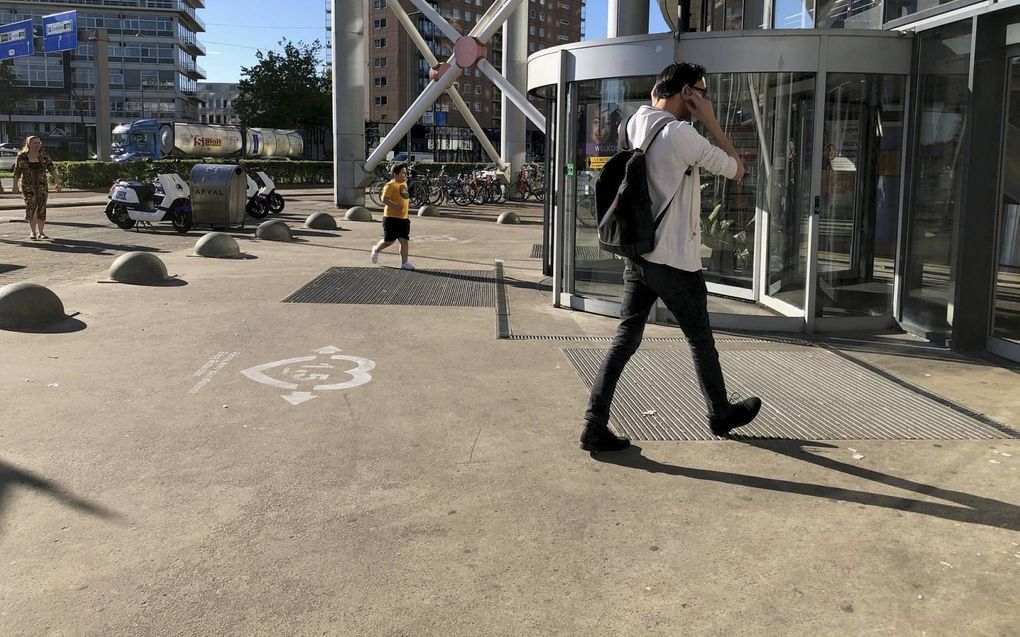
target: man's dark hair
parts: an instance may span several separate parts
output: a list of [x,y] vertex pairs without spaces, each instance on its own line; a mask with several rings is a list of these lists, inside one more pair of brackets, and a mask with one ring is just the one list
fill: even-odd
[[652,90],[652,94],[655,99],[665,99],[677,94],[686,86],[693,85],[703,78],[706,74],[706,68],[700,65],[687,62],[677,62],[669,65],[661,71]]
[[395,165],[391,169],[391,175],[395,177],[399,174],[401,170],[405,170],[409,168],[407,163],[400,163]]

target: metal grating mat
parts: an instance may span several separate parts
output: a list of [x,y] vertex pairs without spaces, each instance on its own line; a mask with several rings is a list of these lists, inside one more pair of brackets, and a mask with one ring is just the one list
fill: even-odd
[[283,300],[288,303],[374,304],[389,305],[495,307],[495,280],[493,271],[471,270],[419,270],[409,271],[393,268],[368,267],[332,267]]
[[[580,245],[575,246],[574,257],[575,261],[610,261],[618,258],[613,254],[603,250],[597,245]],[[544,253],[543,244],[533,244],[530,256],[532,258],[542,258]]]
[[[885,378],[820,347],[797,351],[725,350],[719,352],[729,392],[744,397],[757,394],[763,401],[762,411],[754,422],[738,430],[740,436],[816,440],[999,439],[1020,437],[1017,432],[949,401],[926,396],[906,384]],[[612,422],[621,433],[635,440],[713,440],[704,416],[706,409],[697,384],[689,351],[685,349],[639,350],[627,365],[618,385],[613,405]],[[607,349],[562,349],[590,389]]]

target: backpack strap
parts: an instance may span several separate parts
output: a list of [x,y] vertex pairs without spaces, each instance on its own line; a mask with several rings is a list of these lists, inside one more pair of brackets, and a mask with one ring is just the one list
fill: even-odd
[[[621,123],[618,133],[618,139],[620,139],[620,150],[633,150],[631,147],[627,127],[632,116],[630,116]],[[661,131],[672,121],[667,118],[663,118],[663,120],[654,127],[648,137],[646,138],[644,146],[641,150],[645,153],[658,136]]]

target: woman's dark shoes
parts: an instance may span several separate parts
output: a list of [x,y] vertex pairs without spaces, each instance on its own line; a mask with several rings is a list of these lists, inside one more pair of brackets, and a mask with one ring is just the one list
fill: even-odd
[[627,448],[631,444],[628,439],[619,437],[615,435],[605,426],[598,427],[590,425],[586,425],[581,434],[579,442],[579,447],[583,450],[593,453],[619,451]]
[[760,399],[756,397],[751,397],[740,402],[732,404],[729,414],[723,418],[710,418],[709,422],[712,433],[718,436],[726,436],[734,429],[750,423],[757,415],[761,407],[762,403]]

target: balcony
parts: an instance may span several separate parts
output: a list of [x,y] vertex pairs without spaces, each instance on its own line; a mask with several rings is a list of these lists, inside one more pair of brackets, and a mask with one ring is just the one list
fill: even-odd
[[197,38],[181,38],[180,40],[185,50],[194,55],[206,55],[206,49],[202,43],[197,40]]
[[176,9],[186,20],[192,30],[198,32],[206,32],[206,26],[203,20],[197,16],[196,9],[182,0],[176,0]]

